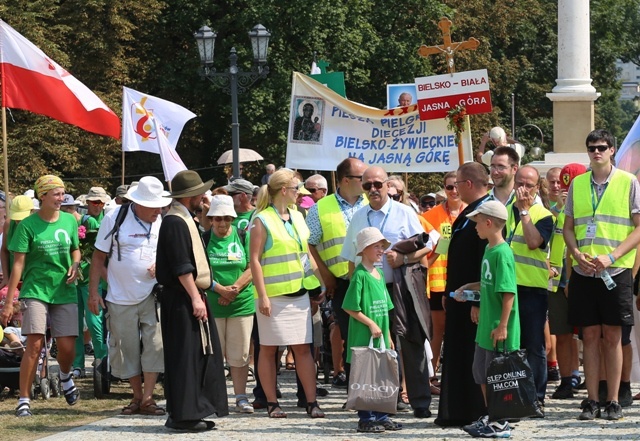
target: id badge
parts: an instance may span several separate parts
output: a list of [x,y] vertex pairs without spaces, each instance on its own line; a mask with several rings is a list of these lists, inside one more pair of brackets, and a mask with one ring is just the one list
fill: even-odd
[[310,273],[311,269],[311,267],[309,259],[307,254],[305,253],[304,253],[300,255],[300,259],[304,269],[305,274],[306,274]]
[[239,253],[229,253],[228,256],[228,261],[236,261],[240,260],[240,256]]
[[146,245],[143,245],[141,249],[141,255],[140,260],[145,261],[155,261],[155,257],[154,248],[150,246]]
[[375,268],[379,268],[381,271],[383,268],[383,262],[381,261],[376,261],[378,262],[374,262],[373,265]]
[[590,222],[587,224],[586,233],[586,239],[595,239],[596,235],[596,225],[594,222]]

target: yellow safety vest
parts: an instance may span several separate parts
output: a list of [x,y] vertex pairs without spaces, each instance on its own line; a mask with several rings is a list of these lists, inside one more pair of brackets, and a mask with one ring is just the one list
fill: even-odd
[[345,220],[335,193],[320,199],[317,203],[318,218],[322,227],[322,233],[321,242],[317,245],[317,249],[320,256],[325,264],[334,276],[339,277],[343,277],[347,275],[348,271],[348,261],[340,256],[347,230]]
[[[282,220],[274,208],[270,206],[257,215],[261,220],[271,236],[272,240],[272,247],[268,250],[264,251],[260,261],[263,273],[265,288],[268,297],[273,297],[281,295],[296,293],[303,288],[304,268],[300,256],[308,254],[308,239],[310,234],[303,217],[300,213],[294,210],[289,210],[292,226],[296,237],[292,237],[286,229]],[[254,286],[254,294],[257,298],[257,292]]]
[[[636,178],[631,174],[616,168],[599,202],[592,184],[592,172],[586,173],[575,178],[573,184],[573,201],[574,229],[578,247],[581,252],[594,256],[610,253],[628,237],[635,228],[630,212],[629,197],[632,181]],[[633,268],[636,252],[635,248],[616,260],[612,267],[627,268]],[[597,225],[594,239],[586,238],[588,224],[593,222]]]
[[[548,285],[549,273],[547,265],[547,255],[548,245],[544,250],[537,248],[534,250],[530,250],[526,243],[521,220],[516,226],[512,203],[507,206],[509,217],[507,223],[507,238],[510,239],[510,245],[514,255],[517,284],[525,287],[542,288],[547,289]],[[550,212],[540,204],[534,204],[528,211],[533,224],[548,216],[553,216]]]
[[552,292],[557,292],[560,280],[566,254],[566,246],[563,235],[563,229],[565,217],[564,209],[563,208],[557,216],[550,244],[549,260],[550,266],[556,269],[559,274],[549,280],[548,290]]

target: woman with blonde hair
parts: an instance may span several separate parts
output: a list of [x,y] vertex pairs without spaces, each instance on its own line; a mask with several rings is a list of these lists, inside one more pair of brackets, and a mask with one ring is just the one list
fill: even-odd
[[257,206],[250,232],[250,267],[254,282],[260,350],[258,361],[258,372],[267,400],[267,409],[270,418],[283,418],[287,416],[276,400],[276,367],[274,361],[279,346],[291,346],[295,355],[297,374],[302,384],[307,401],[307,413],[313,418],[323,418],[324,414],[316,401],[316,386],[315,363],[311,352],[312,334],[311,308],[309,296],[303,285],[303,279],[311,275],[313,269],[317,277],[321,280],[312,256],[308,252],[308,240],[310,233],[301,214],[291,207],[295,205],[300,182],[292,170],[282,169],[272,174],[268,184],[262,186],[258,195]]

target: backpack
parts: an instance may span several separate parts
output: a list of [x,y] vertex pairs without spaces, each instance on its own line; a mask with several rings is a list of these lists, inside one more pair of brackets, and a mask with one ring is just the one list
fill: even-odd
[[115,222],[113,228],[109,231],[105,237],[106,238],[112,237],[111,244],[107,259],[110,259],[113,253],[113,246],[114,238],[117,246],[118,256],[118,261],[121,261],[120,245],[118,240],[119,234],[119,229],[128,214],[131,203],[128,202],[121,205],[120,209],[116,217]]

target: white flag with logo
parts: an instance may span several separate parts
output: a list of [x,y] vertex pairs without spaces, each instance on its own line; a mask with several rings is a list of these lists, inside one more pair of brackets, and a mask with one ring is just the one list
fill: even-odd
[[193,112],[175,103],[128,88],[123,86],[123,110],[122,117],[123,121],[122,148],[124,152],[139,151],[145,151],[158,154],[160,153],[158,141],[159,137],[151,118],[155,118],[155,122],[162,122],[158,125],[160,134],[165,137],[171,149],[175,151],[179,137],[186,122],[197,116]]

